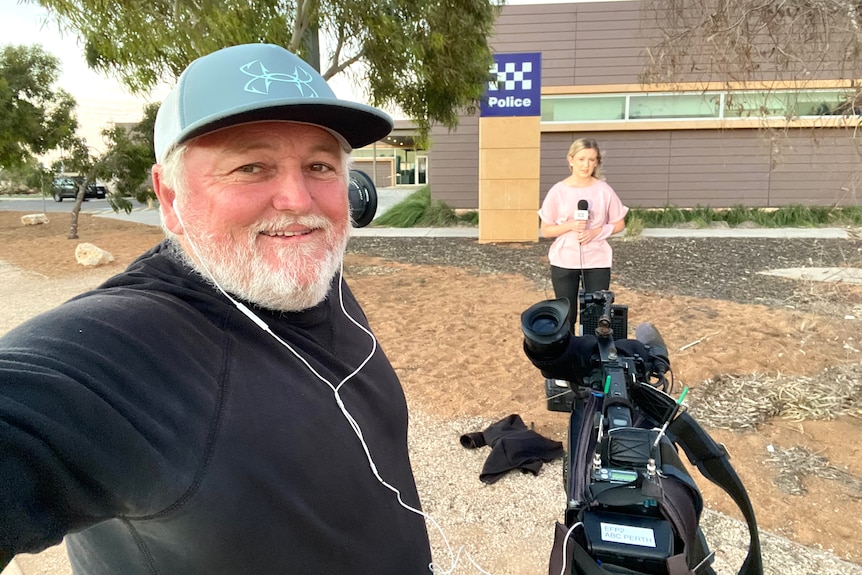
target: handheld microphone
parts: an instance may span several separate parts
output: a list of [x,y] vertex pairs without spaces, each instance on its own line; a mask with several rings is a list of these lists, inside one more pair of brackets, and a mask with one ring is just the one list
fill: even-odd
[[[587,199],[580,199],[577,205],[577,209],[574,213],[574,220],[586,222],[589,218],[589,205]],[[583,335],[583,317],[582,315],[583,309],[580,309],[581,313],[578,320],[579,325],[575,324],[577,335]],[[578,243],[580,262],[580,267],[584,268],[584,261],[583,246],[580,240]],[[580,279],[579,282],[586,280]]]
[[574,220],[581,220],[585,221],[589,219],[589,205],[587,199],[580,199],[577,205],[577,209],[574,214]]

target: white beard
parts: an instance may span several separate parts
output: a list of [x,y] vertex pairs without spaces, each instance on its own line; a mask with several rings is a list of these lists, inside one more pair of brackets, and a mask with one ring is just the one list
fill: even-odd
[[[340,269],[344,253],[349,237],[349,224],[347,217],[341,226],[317,215],[297,217],[284,217],[274,221],[259,224],[253,229],[249,229],[245,241],[221,234],[196,231],[193,219],[190,239],[188,222],[185,226],[185,243],[178,236],[173,239],[186,263],[203,277],[239,299],[267,309],[290,312],[314,307],[325,299],[333,279]],[[295,223],[314,229],[325,229],[325,256],[319,257],[320,245],[285,246],[278,251],[275,264],[272,257],[266,259],[256,243],[260,231],[286,227]],[[190,244],[191,250],[182,247],[182,243]]]

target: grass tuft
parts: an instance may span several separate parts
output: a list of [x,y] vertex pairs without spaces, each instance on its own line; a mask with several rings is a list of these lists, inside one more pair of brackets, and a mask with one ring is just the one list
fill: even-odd
[[[722,209],[700,206],[684,209],[672,205],[659,209],[631,208],[626,218],[627,236],[636,237],[646,228],[661,228],[685,226],[706,227],[722,221],[732,228],[749,223],[768,228],[787,227],[862,227],[862,206],[837,207],[807,206],[796,204],[773,209],[767,209],[738,205]],[[401,228],[424,227],[478,226],[479,212],[474,210],[459,213],[442,201],[432,200],[430,187],[426,185],[408,196],[372,222],[372,226]]]
[[422,220],[426,211],[430,204],[430,187],[425,186],[411,194],[377,218],[372,222],[371,226],[403,228],[417,227]]
[[689,209],[683,209],[673,206],[657,209],[632,208],[627,217],[627,228],[630,221],[637,221],[642,228],[679,226],[685,224],[707,227],[714,222],[725,222],[731,227],[736,227],[748,222],[767,228],[790,227],[856,227],[862,225],[862,206],[837,207],[807,206],[796,204],[773,209],[767,209],[737,205],[724,209],[697,206]]
[[444,202],[437,200],[431,201],[430,187],[424,186],[408,196],[372,222],[372,226],[405,228],[412,227],[450,227],[460,225],[478,225],[478,212],[474,211],[459,214]]

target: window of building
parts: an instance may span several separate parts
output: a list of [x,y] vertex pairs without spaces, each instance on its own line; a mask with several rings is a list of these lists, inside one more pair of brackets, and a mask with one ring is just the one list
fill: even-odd
[[550,123],[667,120],[758,118],[786,118],[790,117],[811,118],[827,115],[862,115],[854,92],[835,90],[774,91],[726,91],[659,93],[610,94],[597,95],[542,96],[542,123]]
[[557,121],[571,122],[594,121],[625,120],[626,115],[626,96],[609,96],[543,97],[541,105],[541,120],[550,122]]
[[355,159],[369,159],[373,158],[393,160],[395,184],[411,185],[418,183],[423,183],[425,167],[424,163],[417,163],[417,150],[413,148],[401,148],[389,147],[379,143],[374,147],[369,147],[353,150],[351,155]]
[[633,95],[629,96],[629,113],[628,118],[632,120],[642,120],[708,118],[717,118],[720,111],[721,94],[651,94]]

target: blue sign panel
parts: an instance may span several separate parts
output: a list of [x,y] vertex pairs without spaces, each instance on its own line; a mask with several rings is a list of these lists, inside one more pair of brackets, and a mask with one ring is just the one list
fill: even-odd
[[482,98],[480,115],[484,117],[501,116],[541,116],[541,53],[536,53],[521,53],[495,54],[491,74],[495,77],[489,83]]

